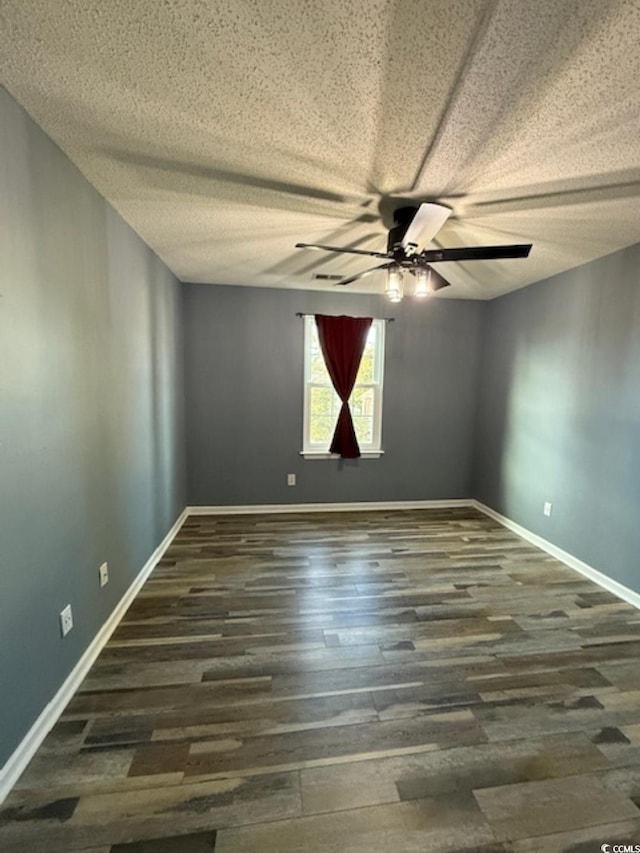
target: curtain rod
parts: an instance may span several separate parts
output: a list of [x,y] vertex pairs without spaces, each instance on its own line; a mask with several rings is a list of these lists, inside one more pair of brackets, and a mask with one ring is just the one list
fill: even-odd
[[[300,312],[296,312],[296,316],[299,317],[308,317],[310,316],[314,318],[315,314],[307,314]],[[372,318],[375,319],[380,319],[386,322],[390,323],[395,321],[395,320],[394,316],[390,318]]]

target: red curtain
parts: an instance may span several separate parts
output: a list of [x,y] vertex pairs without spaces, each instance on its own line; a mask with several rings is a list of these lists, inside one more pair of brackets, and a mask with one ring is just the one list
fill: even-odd
[[331,381],[342,402],[341,408],[329,452],[338,454],[343,458],[359,458],[360,452],[348,403],[355,382],[373,318],[354,318],[346,316],[337,316],[315,315],[320,345]]

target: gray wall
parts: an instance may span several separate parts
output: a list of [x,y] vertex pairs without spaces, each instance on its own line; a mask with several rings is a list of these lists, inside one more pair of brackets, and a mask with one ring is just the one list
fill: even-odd
[[[640,245],[635,246],[493,301],[487,307],[479,406],[474,491],[479,500],[636,591],[640,591]],[[542,514],[544,500],[554,503],[551,518]]]
[[[180,286],[164,266],[22,110],[0,88],[0,767],[6,760],[63,681],[125,591],[178,516],[185,504],[181,320]],[[57,614],[69,602],[74,607],[75,627],[65,640],[60,637]],[[107,559],[112,579],[102,591],[98,584],[98,565]]]
[[[485,304],[479,302],[434,300],[421,303],[408,299],[395,307],[378,296],[203,285],[184,285],[185,355],[185,380],[187,411],[188,500],[192,505],[226,505],[465,498],[471,495],[471,459],[480,340]],[[305,460],[299,455],[302,442],[303,323],[295,312],[363,315],[398,318],[387,326],[383,426],[384,457],[378,459],[344,460]],[[287,472],[297,474],[297,486],[286,486]]]

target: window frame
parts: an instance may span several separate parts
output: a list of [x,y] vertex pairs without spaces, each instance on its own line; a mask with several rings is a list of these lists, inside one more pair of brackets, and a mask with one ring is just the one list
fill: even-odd
[[[372,389],[374,393],[373,430],[372,442],[367,443],[359,443],[361,452],[360,458],[378,458],[385,453],[382,448],[382,420],[384,380],[385,341],[386,321],[382,319],[374,319],[371,327],[376,329],[374,356],[374,382],[354,384],[353,394],[357,388]],[[317,329],[314,315],[304,315],[304,326],[303,413],[303,438],[301,455],[305,458],[314,459],[340,458],[338,454],[330,453],[328,447],[324,447],[319,443],[311,443],[310,438],[311,404],[311,393],[313,388],[330,387],[334,394],[336,393],[327,375],[328,382],[311,382],[311,364],[312,350],[311,343],[314,333],[317,339]]]

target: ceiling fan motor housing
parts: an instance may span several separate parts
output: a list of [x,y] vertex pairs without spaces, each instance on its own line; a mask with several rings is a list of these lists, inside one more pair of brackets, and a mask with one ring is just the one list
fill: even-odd
[[407,252],[402,243],[406,233],[414,218],[418,210],[418,207],[412,206],[406,206],[395,209],[394,213],[394,225],[390,230],[388,235],[387,252],[397,260],[403,259],[411,252]]

